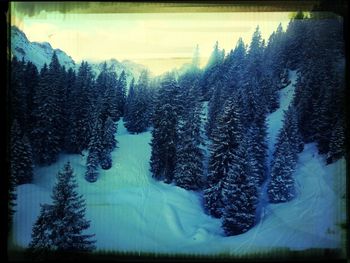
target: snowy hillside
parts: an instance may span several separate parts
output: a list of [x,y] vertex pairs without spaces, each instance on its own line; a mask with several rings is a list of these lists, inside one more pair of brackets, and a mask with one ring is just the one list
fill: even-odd
[[[113,168],[107,171],[101,170],[99,180],[92,184],[84,179],[86,156],[76,155],[61,155],[58,162],[50,166],[35,169],[34,183],[18,186],[18,203],[14,220],[14,238],[18,245],[25,246],[30,242],[32,226],[38,216],[40,203],[49,203],[52,189],[57,171],[62,168],[65,162],[70,161],[74,169],[79,185],[79,191],[83,194],[87,204],[86,218],[92,221],[88,232],[96,234],[97,248],[121,251],[202,253],[201,254],[223,253],[242,254],[283,247],[298,250],[309,248],[341,248],[344,236],[339,224],[345,221],[345,181],[345,160],[342,159],[326,167],[324,156],[318,155],[316,144],[306,144],[303,152],[299,154],[299,159],[295,173],[297,196],[291,202],[279,204],[268,204],[264,209],[261,221],[249,231],[237,236],[225,237],[221,225],[221,220],[210,217],[203,212],[201,194],[154,180],[151,176],[149,162],[151,151],[150,143],[151,135],[149,131],[134,136],[127,132],[121,119],[118,123],[118,131],[116,135],[119,147],[112,153],[113,161]],[[291,72],[290,77],[292,83],[280,92],[281,108],[269,116],[269,132],[272,148],[275,136],[282,123],[282,113],[288,106],[293,95],[295,72]]]
[[12,55],[16,56],[20,61],[22,58],[26,61],[30,61],[36,65],[40,70],[46,62],[47,66],[51,60],[53,52],[56,51],[60,64],[65,66],[66,69],[71,68],[75,68],[76,65],[72,58],[63,51],[59,49],[53,49],[49,43],[45,42],[41,43],[35,42],[30,42],[27,38],[25,34],[15,26],[11,26],[11,51]]

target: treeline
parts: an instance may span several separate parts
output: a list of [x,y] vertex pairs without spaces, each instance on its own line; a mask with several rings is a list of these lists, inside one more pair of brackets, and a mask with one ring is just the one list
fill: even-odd
[[30,62],[18,61],[15,56],[11,62],[10,116],[11,120],[11,140],[12,140],[10,156],[11,164],[11,170],[15,175],[18,184],[31,182],[33,165],[49,165],[56,161],[60,152],[81,154],[85,150],[89,151],[87,166],[89,168],[86,175],[87,180],[92,181],[96,180],[96,168],[99,164],[103,169],[108,169],[112,166],[110,153],[116,146],[116,141],[114,136],[116,129],[116,122],[124,113],[127,85],[124,71],[118,77],[113,69],[107,67],[106,62],[102,67],[96,79],[88,62],[82,62],[76,73],[72,68],[66,70],[59,62],[55,52],[49,65],[45,64],[40,71]]

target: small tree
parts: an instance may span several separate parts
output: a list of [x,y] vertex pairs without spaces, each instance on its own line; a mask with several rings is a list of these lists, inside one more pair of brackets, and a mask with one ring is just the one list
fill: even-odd
[[29,245],[29,251],[39,255],[46,251],[57,252],[85,252],[93,250],[95,241],[90,239],[95,235],[82,234],[84,233],[82,232],[89,228],[90,222],[85,219],[85,214],[86,206],[82,195],[79,195],[76,190],[78,186],[75,180],[72,168],[69,161],[57,175],[57,182],[53,189],[52,201],[53,201],[52,205],[45,204],[41,206],[40,214],[36,222],[33,227],[32,236],[32,240]]

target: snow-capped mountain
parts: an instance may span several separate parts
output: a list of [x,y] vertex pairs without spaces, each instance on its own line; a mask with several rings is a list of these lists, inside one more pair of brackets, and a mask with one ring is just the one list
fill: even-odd
[[124,60],[121,62],[113,58],[106,61],[103,61],[98,63],[89,62],[92,68],[93,72],[97,75],[100,71],[101,70],[104,63],[105,62],[107,63],[107,68],[115,70],[118,76],[124,71],[126,75],[126,78],[128,85],[134,77],[136,82],[137,82],[141,73],[143,70],[147,70],[147,67],[144,66],[140,64],[138,64],[129,60]]
[[63,65],[67,68],[75,68],[76,65],[73,59],[63,51],[59,49],[53,49],[49,42],[45,42],[41,43],[35,42],[30,42],[24,33],[15,26],[11,26],[11,55],[17,57],[20,61],[22,58],[26,61],[30,61],[36,65],[40,70],[46,62],[47,66],[50,62],[54,51],[56,51],[57,56],[59,61],[61,65]]
[[[55,49],[47,42],[40,43],[34,42],[29,41],[24,32],[23,32],[15,26],[11,26],[11,56],[16,56],[20,61],[22,58],[26,61],[30,61],[36,65],[40,70],[46,62],[47,66],[50,62],[54,51],[56,51],[60,64],[65,66],[67,70],[69,68],[77,69],[80,63],[76,63],[70,56],[63,51],[59,49]],[[135,63],[129,60],[125,60],[121,62],[115,59],[111,59],[106,61],[108,68],[113,68],[116,72],[119,77],[122,71],[125,71],[128,84],[130,83],[133,77],[137,81],[142,71],[147,69],[146,67],[140,64]],[[89,62],[95,74],[98,75],[102,67],[104,61],[99,62]]]

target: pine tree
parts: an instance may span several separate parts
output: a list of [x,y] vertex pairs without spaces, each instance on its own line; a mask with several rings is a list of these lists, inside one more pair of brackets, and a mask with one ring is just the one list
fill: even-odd
[[210,188],[220,188],[216,185],[227,176],[228,171],[235,159],[235,153],[237,150],[243,134],[244,129],[241,123],[241,111],[240,107],[234,99],[231,99],[226,102],[222,115],[219,119],[217,126],[212,137],[212,143],[210,149],[210,153],[208,182],[209,184],[207,188],[204,192],[204,199],[206,210],[215,217],[220,217],[222,214],[222,208],[219,204],[215,204],[216,209],[209,206],[214,203],[213,199],[217,199],[217,193]]
[[176,156],[177,159],[175,167],[174,176],[174,181],[176,185],[189,190],[197,190],[202,188],[203,182],[203,153],[201,148],[199,147],[201,143],[200,132],[200,117],[198,109],[193,109],[189,114],[184,124],[180,130],[178,137],[179,137],[178,142]]
[[134,77],[131,81],[129,88],[128,94],[126,100],[124,107],[124,123],[126,123],[130,121],[131,116],[131,110],[133,103],[133,102],[135,98],[135,80]]
[[26,118],[27,114],[27,103],[26,99],[28,95],[28,91],[25,86],[24,80],[25,68],[25,64],[24,60],[20,61],[15,57],[11,60],[11,75],[10,82],[11,86],[9,100],[10,98],[10,111],[13,121],[15,118],[21,127],[25,127],[27,122]]
[[271,203],[287,202],[294,198],[295,194],[295,190],[293,174],[294,173],[298,157],[297,153],[301,150],[302,145],[295,116],[296,114],[294,107],[291,105],[284,115],[284,123],[278,137],[271,170],[271,178],[268,187],[268,195]]
[[8,198],[9,202],[8,203],[8,231],[9,233],[12,226],[13,218],[13,216],[15,212],[16,200],[17,198],[16,189],[17,183],[18,185],[16,178],[13,173],[10,173],[9,175],[8,182],[9,180]]
[[61,68],[55,51],[48,69],[45,64],[40,73],[40,81],[34,95],[34,104],[33,115],[34,121],[33,128],[30,138],[31,136],[32,145],[35,159],[38,164],[50,164],[56,161],[57,156],[61,149],[64,136],[62,131],[64,130],[62,126],[63,121],[62,106],[62,99],[60,96],[61,83],[62,79]]
[[208,101],[211,97],[213,93],[213,91],[212,86],[216,84],[219,79],[220,81],[222,74],[221,67],[224,57],[224,51],[219,50],[219,45],[217,41],[214,47],[214,48],[214,49],[211,55],[205,68],[200,82],[200,86],[202,87],[202,94],[203,100]]
[[[125,126],[129,132],[134,133],[140,133],[146,131],[150,123],[150,111],[149,88],[149,74],[146,70],[141,73],[137,86],[136,85],[132,91],[134,93],[129,95],[131,99],[128,102],[128,117],[126,120]],[[132,94],[134,96],[131,98]]]
[[126,86],[127,88],[126,75],[124,70],[123,70],[120,75],[118,80],[116,92],[117,93],[116,96],[117,101],[116,104],[118,108],[118,115],[120,116],[124,116],[124,111],[126,100]]
[[224,206],[222,226],[227,236],[240,234],[246,232],[255,225],[256,219],[255,219],[258,200],[258,190],[257,183],[252,175],[255,168],[252,161],[251,152],[246,151],[250,144],[250,138],[248,136],[244,136],[239,148],[236,152],[236,156],[235,161],[229,169],[227,176],[223,179],[222,188],[222,198]]
[[[106,62],[102,64],[102,69],[96,80],[96,89],[100,94],[100,101],[102,102],[101,113],[101,118],[102,122],[106,121],[108,117],[111,117],[113,121],[118,121],[121,115],[118,109],[119,109],[118,103],[121,98],[116,97],[119,96],[123,96],[117,92],[119,92],[118,85],[118,80],[115,71],[107,68]],[[119,106],[122,107],[122,105]]]
[[81,153],[83,150],[88,148],[89,142],[92,132],[94,125],[90,123],[93,118],[93,109],[95,105],[95,100],[97,96],[94,89],[94,81],[92,72],[90,67],[88,63],[83,61],[80,66],[78,70],[74,87],[72,89],[69,101],[71,111],[69,115],[69,128],[66,137],[67,151],[74,153]]
[[[34,121],[32,117],[33,107],[33,102],[34,104],[33,98],[37,85],[38,87],[39,77],[39,73],[37,68],[34,64],[29,61],[28,61],[25,67],[24,72],[24,86],[26,90],[26,100],[24,105],[26,105],[26,111],[23,116],[25,119],[23,126],[21,126],[24,133],[30,136],[32,129],[33,131],[33,123]],[[30,137],[28,138],[31,139]]]
[[11,177],[14,178],[17,184],[22,184],[31,183],[33,179],[33,162],[32,151],[31,146],[28,139],[26,135],[23,135],[16,119],[14,121],[11,128],[11,143],[10,147],[11,151],[10,156],[10,163]]
[[295,195],[295,190],[293,174],[295,167],[296,163],[296,159],[293,153],[293,149],[291,149],[289,140],[281,142],[276,151],[276,156],[274,160],[271,172],[271,179],[268,186],[268,193],[269,199],[271,203],[287,202],[293,199]]
[[96,115],[94,119],[95,125],[89,144],[89,151],[87,159],[87,170],[85,175],[85,179],[90,182],[94,182],[97,180],[98,174],[97,169],[100,162],[100,158],[102,150],[102,143],[101,139],[102,129],[101,121],[99,117],[98,111],[96,111],[95,114]]
[[176,111],[178,103],[177,103],[175,94],[176,94],[178,87],[177,83],[173,74],[167,73],[163,79],[161,84],[160,93],[158,97],[158,103],[156,107],[153,119],[154,128],[152,132],[152,139],[151,144],[152,148],[151,157],[151,168],[152,176],[157,179],[163,179],[168,183],[172,182],[173,178],[176,161],[176,147],[178,138],[177,131],[177,123],[178,123]]
[[250,176],[254,178],[258,187],[262,186],[261,185],[265,182],[266,178],[267,169],[266,165],[267,159],[267,142],[266,144],[267,131],[266,122],[261,122],[260,124],[252,123],[250,127],[248,128],[246,132],[249,142],[246,149],[250,154],[250,161],[252,166],[251,168],[251,172]]
[[327,155],[327,164],[333,163],[335,161],[345,156],[346,151],[345,144],[345,132],[346,130],[344,126],[344,122],[342,120],[338,120],[335,126],[330,139],[329,151]]
[[85,212],[86,208],[85,201],[82,195],[77,194],[77,189],[78,185],[74,177],[73,170],[69,162],[64,167],[57,175],[57,182],[53,189],[52,197],[53,201],[53,205],[43,205],[39,216],[33,228],[32,236],[32,240],[29,245],[29,250],[35,254],[44,252],[48,250],[62,252],[73,252],[71,251],[87,252],[93,250],[95,241],[90,239],[95,235],[82,234],[84,233],[82,232],[89,228],[90,222],[85,219]]
[[101,168],[107,170],[105,169],[110,169],[112,166],[112,160],[111,153],[115,148],[117,144],[117,142],[115,138],[115,134],[117,130],[116,127],[115,123],[113,121],[109,116],[104,125],[103,131],[103,135],[101,139],[101,146],[102,148],[100,154],[100,160]]
[[220,85],[223,82],[218,82],[219,85],[216,86],[214,93],[208,104],[208,120],[206,124],[206,131],[208,138],[211,138],[213,131],[216,126],[218,120],[217,119],[220,114],[221,113],[224,101],[221,94],[222,85]]
[[47,258],[48,254],[56,248],[51,237],[51,234],[53,227],[54,220],[53,215],[53,209],[52,205],[44,204],[45,205],[40,204],[40,213],[32,229],[32,239],[28,246],[28,250],[32,256],[36,259],[41,260]]
[[245,69],[246,71],[246,48],[242,39],[243,38],[239,38],[236,45],[235,49],[229,53],[227,57],[225,58],[223,66],[222,73],[221,83],[216,87],[223,90],[224,97],[229,97],[233,95],[239,88],[244,87],[245,83],[245,79],[244,78],[246,74]]

